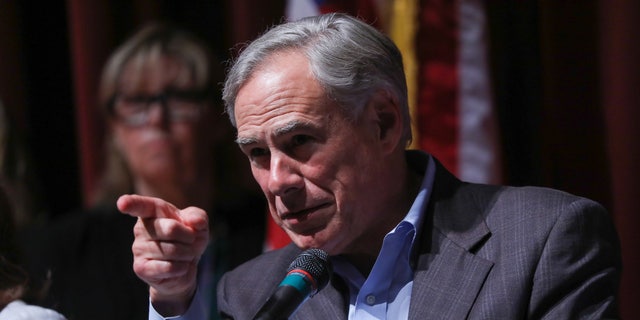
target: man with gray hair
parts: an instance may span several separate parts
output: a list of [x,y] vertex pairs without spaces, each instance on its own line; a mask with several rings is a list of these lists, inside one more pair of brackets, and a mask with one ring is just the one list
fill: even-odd
[[[390,39],[369,25],[344,14],[326,14],[276,26],[246,47],[232,66],[226,80],[223,95],[228,114],[237,131],[237,143],[249,159],[253,175],[267,198],[272,219],[286,231],[293,243],[285,248],[268,252],[225,274],[218,287],[217,304],[223,318],[252,319],[285,276],[288,264],[305,249],[318,248],[328,252],[334,273],[328,285],[296,310],[291,319],[435,319],[600,318],[617,316],[616,297],[620,273],[620,256],[618,238],[605,208],[590,200],[547,188],[492,186],[462,182],[449,173],[436,159],[423,151],[405,150],[411,139],[410,122],[401,53]],[[197,264],[208,235],[206,213],[194,207],[180,210],[162,200],[135,196],[122,196],[117,203],[121,211],[141,218],[135,228],[134,268],[139,277],[149,284],[152,313],[197,320],[203,304],[195,279]]]

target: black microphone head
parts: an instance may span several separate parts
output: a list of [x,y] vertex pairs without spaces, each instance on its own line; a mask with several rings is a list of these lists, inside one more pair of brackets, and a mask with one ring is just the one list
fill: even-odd
[[328,254],[324,251],[319,249],[308,249],[296,257],[287,270],[287,274],[283,280],[257,313],[253,319],[264,320],[273,320],[288,319],[307,298],[313,296],[328,284],[332,273],[332,267],[328,258]]
[[311,248],[301,253],[290,265],[287,271],[288,273],[295,270],[300,270],[304,271],[310,275],[315,283],[315,287],[313,291],[316,293],[327,285],[332,275],[332,267],[327,253],[320,249]]

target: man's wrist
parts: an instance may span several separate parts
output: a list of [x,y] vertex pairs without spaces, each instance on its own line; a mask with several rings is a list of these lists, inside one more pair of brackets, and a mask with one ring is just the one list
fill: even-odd
[[188,290],[186,294],[174,295],[168,296],[159,294],[154,288],[150,288],[150,302],[154,310],[160,315],[164,317],[174,317],[182,315],[186,313],[195,295],[196,289],[195,286],[189,290]]
[[192,298],[188,307],[186,311],[178,315],[172,316],[163,315],[158,312],[154,307],[150,298],[149,309],[149,320],[200,320],[208,318],[208,311],[210,307],[206,301],[203,297],[200,289],[196,288],[196,291]]

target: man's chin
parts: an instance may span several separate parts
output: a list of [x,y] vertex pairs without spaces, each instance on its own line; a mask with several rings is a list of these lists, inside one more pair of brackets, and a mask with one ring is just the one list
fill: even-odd
[[326,251],[330,255],[334,255],[337,248],[333,245],[327,240],[320,237],[317,233],[312,236],[306,235],[308,236],[296,235],[290,236],[294,244],[303,250],[313,248],[320,249]]

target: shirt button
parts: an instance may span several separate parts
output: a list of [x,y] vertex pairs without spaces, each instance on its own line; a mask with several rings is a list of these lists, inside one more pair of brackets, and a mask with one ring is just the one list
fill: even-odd
[[376,299],[374,295],[368,295],[366,298],[366,303],[369,305],[374,305],[376,301]]

